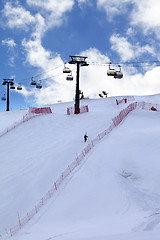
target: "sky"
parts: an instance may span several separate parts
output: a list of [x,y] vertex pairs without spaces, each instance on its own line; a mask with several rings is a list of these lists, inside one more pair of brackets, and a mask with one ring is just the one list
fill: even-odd
[[[76,80],[76,65],[67,64],[71,60],[70,56],[78,55],[87,57],[88,66],[84,66],[80,68],[80,88],[84,93],[84,97],[97,98],[102,91],[106,91],[108,96],[137,95],[150,95],[159,93],[160,85],[160,67],[160,55],[159,51],[160,47],[160,22],[159,18],[160,12],[160,2],[157,0],[111,0],[17,0],[0,0],[0,57],[1,63],[0,70],[1,84],[4,78],[8,79],[13,78],[16,87],[21,83],[22,91],[14,90],[10,90],[10,109],[12,110],[50,104],[62,101],[64,102],[73,101],[75,96]],[[119,71],[119,63],[122,68],[123,76],[122,80],[107,76],[108,64],[112,62],[112,67]],[[0,112],[6,110],[6,102],[1,100],[6,93],[6,87],[0,84]],[[71,69],[74,80],[69,82],[65,80],[67,75],[63,73],[64,64]],[[38,83],[40,79],[42,84],[42,89],[38,89],[30,85],[31,77]]]

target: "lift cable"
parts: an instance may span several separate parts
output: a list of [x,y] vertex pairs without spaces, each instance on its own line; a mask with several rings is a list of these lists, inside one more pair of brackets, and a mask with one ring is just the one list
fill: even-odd
[[160,64],[160,61],[156,60],[152,60],[154,61],[140,61],[126,62],[110,62],[106,63],[100,62],[86,62],[90,64],[88,65],[92,65],[105,66],[109,66],[110,64],[115,65],[131,65],[138,64],[136,65],[143,64],[150,64],[148,65],[156,63],[157,65],[158,66],[159,66],[158,64]]
[[[63,64],[60,65],[54,68],[50,69],[47,70],[36,75],[31,75],[33,76],[29,78],[28,76],[27,78],[20,80],[24,82],[22,83],[25,83],[29,82],[32,77],[34,78],[38,78],[37,77],[42,75],[51,71],[53,71],[65,65]],[[25,80],[30,80],[26,82]]]
[[[160,61],[158,60],[154,60],[150,61],[138,61],[126,62],[128,61],[124,62],[111,62],[113,63],[109,62],[108,63],[104,62],[86,62],[90,65],[103,66],[105,67],[111,65],[109,64],[116,65],[128,65],[128,67],[140,67],[140,65],[145,65],[146,67],[151,65],[152,64],[156,64],[156,66],[160,66]],[[36,75],[33,75],[33,76],[29,78],[30,77],[21,80],[21,81],[18,82],[21,83],[23,82],[23,84],[26,83],[30,83],[30,79],[33,78],[37,78],[37,77],[49,72],[53,71],[65,65],[63,64],[65,63],[62,64],[54,68],[50,69],[47,70]],[[57,77],[65,73],[63,73],[62,71],[62,73],[48,77],[40,79],[42,81],[55,77]],[[66,65],[68,63],[66,62],[65,62]],[[71,70],[73,71],[76,69]],[[26,80],[28,81],[25,81]]]
[[[62,72],[56,75],[54,75],[44,78],[38,79],[38,81],[42,81],[50,79],[56,77],[58,77],[65,74]],[[30,83],[30,81],[23,81],[23,85],[25,83]],[[75,71],[76,68],[75,68],[71,71]],[[61,64],[61,66],[62,66],[62,65]],[[48,72],[48,71],[47,70],[47,72]],[[27,80],[28,80],[28,79],[27,78]],[[20,81],[19,82],[20,84]]]

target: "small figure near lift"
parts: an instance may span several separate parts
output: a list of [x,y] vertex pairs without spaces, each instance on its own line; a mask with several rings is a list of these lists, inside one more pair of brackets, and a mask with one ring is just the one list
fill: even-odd
[[152,111],[157,111],[157,110],[153,105],[151,108]]
[[86,142],[88,138],[88,136],[85,132],[84,139],[85,143]]

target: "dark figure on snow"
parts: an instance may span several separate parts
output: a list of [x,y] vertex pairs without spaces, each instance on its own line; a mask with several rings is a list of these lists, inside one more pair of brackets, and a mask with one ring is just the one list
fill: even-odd
[[85,143],[86,142],[88,138],[87,134],[85,132],[84,139]]
[[156,108],[152,106],[151,109],[153,111],[157,111],[157,109]]

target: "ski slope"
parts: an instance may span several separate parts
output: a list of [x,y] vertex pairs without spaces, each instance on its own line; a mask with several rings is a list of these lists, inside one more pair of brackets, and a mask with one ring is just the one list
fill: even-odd
[[[90,239],[99,240],[109,239],[118,240],[125,239],[144,240],[159,239],[160,233],[160,202],[159,173],[160,165],[159,161],[160,149],[159,139],[160,135],[160,112],[155,112],[136,109],[128,115],[126,119],[99,143],[86,157],[82,165],[78,167],[57,193],[29,223],[12,239],[17,240],[46,240],[51,239],[70,240],[75,239],[79,240]],[[0,138],[0,163],[2,170],[0,177],[0,232],[5,240],[5,229],[10,227],[18,221],[17,214],[24,216],[41,198],[68,165],[74,160],[76,156],[86,145],[83,141],[83,136],[86,131],[90,141],[111,124],[112,120],[126,105],[122,103],[118,107],[115,103],[115,97],[106,99],[85,100],[83,104],[88,104],[90,113],[66,116],[66,108],[73,103],[63,103],[50,106],[54,109],[53,114],[37,117],[21,125]],[[20,111],[16,113],[11,111],[8,119],[8,113],[1,113],[2,124],[5,128],[8,121],[13,122],[25,113]],[[160,103],[160,95],[144,97],[136,97],[136,100],[156,103]]]

